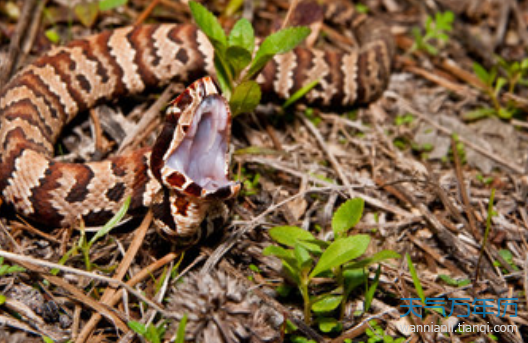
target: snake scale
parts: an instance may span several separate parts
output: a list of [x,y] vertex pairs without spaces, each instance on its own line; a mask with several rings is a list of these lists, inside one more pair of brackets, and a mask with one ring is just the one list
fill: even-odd
[[[51,227],[68,227],[82,218],[87,225],[100,225],[109,219],[122,205],[125,198],[131,197],[130,214],[142,214],[151,206],[158,224],[167,235],[195,241],[200,224],[210,210],[236,194],[239,186],[227,178],[227,149],[231,117],[225,101],[217,94],[210,79],[203,79],[186,90],[169,108],[165,125],[154,148],[145,148],[101,161],[82,163],[65,163],[54,157],[54,146],[63,128],[78,114],[100,104],[159,87],[171,81],[187,83],[207,75],[214,75],[213,50],[208,40],[195,26],[188,24],[160,24],[119,28],[74,41],[64,46],[54,48],[18,72],[0,93],[0,192],[4,201],[29,220]],[[335,21],[347,24],[360,45],[347,53],[299,47],[289,53],[276,56],[265,68],[257,79],[266,97],[286,99],[301,87],[314,80],[319,80],[318,85],[305,96],[308,104],[327,106],[346,106],[368,103],[378,98],[387,86],[394,52],[394,45],[388,28],[378,20],[334,6],[325,13]],[[202,114],[195,119],[196,111]]]

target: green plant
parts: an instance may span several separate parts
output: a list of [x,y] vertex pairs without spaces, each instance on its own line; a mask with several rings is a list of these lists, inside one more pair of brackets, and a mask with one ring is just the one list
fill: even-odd
[[[131,198],[127,197],[119,211],[99,230],[95,234],[89,242],[81,222],[81,233],[79,239],[76,244],[62,256],[58,263],[64,265],[69,258],[76,255],[80,252],[83,256],[86,268],[86,270],[91,271],[94,266],[90,259],[90,251],[93,245],[101,238],[109,233],[124,217],[130,205]],[[50,271],[54,276],[60,271],[55,268]]]
[[[0,277],[9,274],[11,274],[25,271],[25,268],[21,267],[17,265],[5,265],[4,262],[4,257],[0,257]],[[6,302],[6,298],[4,295],[0,294],[0,305],[1,305]]]
[[[405,337],[396,338],[396,339],[391,336],[386,334],[383,329],[375,319],[369,322],[370,327],[366,329],[365,333],[369,337],[367,341],[369,343],[376,343],[380,342],[387,343],[400,343],[405,342]],[[358,343],[364,343],[362,340]]]
[[[269,246],[264,249],[264,254],[276,256],[281,259],[284,269],[296,285],[303,299],[304,307],[304,318],[306,323],[311,323],[311,315],[313,311],[317,316],[317,322],[321,331],[326,332],[338,330],[341,324],[329,315],[339,308],[342,316],[345,303],[350,293],[358,286],[366,282],[367,274],[364,269],[370,265],[391,258],[399,258],[399,254],[389,250],[381,251],[371,257],[360,260],[355,260],[365,253],[371,238],[367,235],[359,235],[349,236],[347,232],[358,223],[363,213],[364,201],[358,197],[347,201],[335,212],[331,224],[334,235],[334,242],[329,242],[316,239],[310,232],[294,226],[282,226],[273,228],[268,232],[273,240],[287,248],[274,245]],[[314,296],[311,295],[312,281],[317,276],[323,276],[333,278],[337,284],[336,288],[328,292]]]
[[[515,114],[516,110],[511,103],[508,103],[505,108],[501,103],[499,97],[502,90],[508,83],[507,79],[498,75],[498,67],[494,66],[488,71],[483,66],[476,62],[474,62],[473,67],[474,72],[479,79],[484,85],[484,91],[491,100],[493,108],[485,107],[472,111],[464,115],[464,119],[469,120],[473,120],[488,116],[495,115],[503,119],[510,119]],[[517,82],[513,83],[513,88]],[[510,83],[510,87],[512,87],[512,83]]]
[[[157,326],[150,324],[146,326],[142,323],[135,321],[130,321],[126,323],[132,330],[142,337],[148,342],[153,343],[161,343],[166,330],[165,326],[165,322],[164,322]],[[179,334],[179,329],[178,332]]]
[[193,16],[197,24],[208,38],[215,50],[214,61],[218,82],[224,96],[229,102],[233,115],[251,111],[260,103],[261,93],[260,87],[254,80],[267,63],[276,55],[288,52],[301,43],[310,33],[310,29],[303,27],[293,27],[284,29],[272,34],[264,39],[255,54],[253,54],[255,47],[254,31],[249,21],[243,18],[237,21],[227,37],[215,16],[199,3],[191,1],[189,5]]
[[452,24],[454,20],[454,14],[450,10],[445,12],[436,12],[434,19],[430,16],[427,16],[425,27],[425,35],[422,35],[422,30],[417,27],[412,28],[412,32],[415,38],[415,41],[410,51],[421,50],[433,55],[438,55],[439,49],[435,44],[441,47],[448,42],[449,38],[448,33],[452,31]]
[[513,93],[517,84],[524,86],[528,86],[528,79],[525,77],[528,76],[528,57],[520,61],[515,61],[509,62],[500,56],[496,56],[499,62],[499,65],[503,68],[506,73],[509,87],[508,88],[508,92]]

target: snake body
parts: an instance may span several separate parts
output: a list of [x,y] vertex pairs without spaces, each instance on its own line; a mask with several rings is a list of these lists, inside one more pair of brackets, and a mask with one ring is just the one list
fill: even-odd
[[[122,205],[125,198],[131,197],[130,213],[144,213],[147,208],[157,205],[158,217],[164,217],[163,210],[176,213],[189,222],[190,227],[203,219],[209,207],[201,205],[206,195],[166,190],[159,170],[151,169],[151,161],[171,157],[161,149],[145,148],[101,161],[82,163],[65,163],[54,157],[54,146],[63,128],[78,114],[99,104],[142,92],[175,81],[187,83],[205,75],[214,75],[213,50],[208,40],[194,25],[161,24],[126,27],[100,33],[53,49],[20,71],[4,88],[0,94],[0,192],[4,201],[25,217],[48,227],[68,227],[81,218],[88,225],[100,225],[109,219]],[[266,95],[286,99],[297,90],[317,78],[320,83],[305,97],[308,103],[326,106],[346,106],[373,101],[381,95],[388,82],[394,48],[390,33],[386,27],[374,19],[349,16],[348,21],[361,46],[346,53],[305,48],[298,48],[287,54],[276,56],[257,79]],[[168,150],[172,136],[168,131],[161,134],[158,143]],[[224,194],[215,198],[210,196],[208,201],[221,201],[230,195]],[[169,126],[174,130],[179,125],[177,115]],[[181,222],[168,225],[177,232]],[[186,98],[183,105],[183,111],[190,101]],[[172,195],[171,206],[166,201]]]

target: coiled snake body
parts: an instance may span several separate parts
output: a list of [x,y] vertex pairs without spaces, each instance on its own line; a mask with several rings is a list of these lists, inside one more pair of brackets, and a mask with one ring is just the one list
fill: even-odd
[[[227,179],[227,143],[229,139],[230,116],[224,100],[217,94],[208,78],[194,84],[170,107],[166,122],[154,148],[146,148],[102,161],[82,163],[65,163],[53,158],[54,145],[62,130],[77,114],[104,102],[145,91],[172,81],[189,82],[205,75],[214,75],[213,50],[205,36],[193,25],[161,24],[122,28],[105,32],[53,49],[19,72],[2,91],[0,99],[0,191],[3,199],[25,217],[50,227],[69,226],[81,217],[89,225],[101,225],[118,210],[126,197],[131,196],[130,213],[140,213],[152,206],[158,223],[168,235],[190,240],[196,240],[198,227],[211,207],[236,194],[239,186]],[[373,19],[350,15],[347,20],[361,46],[348,53],[299,48],[287,54],[277,56],[263,71],[257,80],[266,95],[286,98],[307,83],[318,78],[320,84],[306,96],[306,102],[328,106],[367,103],[379,97],[387,85],[394,48],[388,28]]]

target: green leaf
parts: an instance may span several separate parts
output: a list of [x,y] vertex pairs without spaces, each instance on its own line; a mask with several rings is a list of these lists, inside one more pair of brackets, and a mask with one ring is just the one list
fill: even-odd
[[495,114],[495,110],[491,108],[481,108],[476,110],[465,113],[462,115],[462,119],[466,121],[473,121],[490,116],[494,115]]
[[263,42],[257,52],[246,77],[250,78],[254,76],[277,54],[281,54],[290,51],[300,44],[310,33],[310,29],[306,27],[291,27],[279,31],[267,37]]
[[412,277],[415,288],[415,289],[423,304],[425,304],[425,295],[419,278],[412,262],[410,255],[407,252],[406,256],[408,264],[409,271]]
[[311,307],[314,312],[329,312],[335,310],[340,304],[344,296],[340,295],[324,295],[318,299],[314,302],[313,302]]
[[294,247],[296,243],[300,240],[308,241],[315,240],[315,237],[309,232],[298,227],[294,226],[279,226],[273,228],[268,231],[271,238],[278,243],[282,244],[287,246]]
[[481,65],[477,62],[474,62],[473,64],[473,68],[474,72],[476,75],[483,83],[488,84],[488,83],[490,76],[490,75],[486,69]]
[[41,336],[43,340],[44,343],[54,343],[54,341],[49,337],[45,336]]
[[506,108],[501,107],[498,112],[499,117],[503,119],[510,119],[513,117],[514,113],[514,111]]
[[129,321],[127,324],[130,328],[132,330],[138,334],[142,336],[143,336],[146,334],[147,330],[144,324],[141,323],[136,321]]
[[185,341],[185,328],[187,323],[188,317],[187,313],[185,313],[178,326],[177,334],[174,343],[184,343]]
[[448,284],[448,285],[457,287],[461,287],[467,285],[471,283],[471,280],[467,279],[456,280],[447,275],[441,274],[439,275],[438,275],[440,279]]
[[318,325],[321,332],[327,333],[341,331],[342,329],[342,324],[338,321],[336,319],[327,317],[323,317],[318,320]]
[[384,250],[377,253],[373,256],[362,260],[351,264],[346,266],[347,270],[349,267],[350,269],[363,268],[373,264],[376,263],[389,259],[397,259],[401,258],[401,255],[396,252],[392,250]]
[[239,47],[244,49],[251,55],[253,52],[255,46],[255,42],[254,31],[252,26],[250,22],[244,18],[240,18],[235,24],[232,29],[228,38],[228,47]]
[[360,256],[365,252],[368,247],[371,238],[367,235],[356,235],[338,239],[329,246],[322,255],[314,269],[310,274],[310,278],[314,277],[323,272],[335,267],[339,266]]
[[80,3],[74,7],[74,12],[77,17],[82,24],[86,27],[90,27],[94,24],[98,14],[99,10],[99,4],[96,2],[88,2],[86,3]]
[[51,42],[55,44],[58,44],[60,41],[60,37],[56,30],[53,28],[46,30],[45,33],[46,38]]
[[292,258],[294,257],[291,250],[288,250],[278,246],[272,245],[265,247],[262,252],[265,256],[269,256],[272,255],[282,259],[288,258]]
[[110,10],[127,4],[128,0],[101,0],[99,3],[99,10],[102,11]]
[[3,305],[5,302],[6,301],[6,297],[4,295],[0,294],[0,305]]
[[283,105],[283,109],[287,108],[288,107],[297,101],[304,96],[317,85],[320,81],[321,80],[316,80],[307,84],[295,92]]
[[381,275],[381,265],[379,265],[377,270],[376,273],[375,278],[373,282],[368,289],[365,295],[365,304],[364,309],[365,307],[365,312],[368,312],[370,306],[375,294],[375,292],[379,284],[379,280]]
[[495,87],[495,94],[498,94],[503,87],[507,84],[507,80],[505,78],[501,77],[499,77],[496,82]]
[[227,39],[224,31],[220,24],[215,16],[202,5],[192,0],[189,4],[192,15],[197,24],[200,28],[205,34],[208,38],[218,53],[224,54],[227,44]]
[[147,327],[147,331],[145,335],[145,339],[146,337],[150,343],[161,343],[160,336],[160,335],[157,330],[157,329],[153,324],[149,324]]
[[126,214],[130,205],[131,199],[129,195],[125,200],[119,211],[99,230],[98,230],[89,243],[89,248],[98,240],[102,237],[108,234],[123,218]]
[[301,284],[301,274],[299,269],[297,269],[297,264],[295,260],[291,262],[285,259],[282,259],[282,263],[284,268],[288,274],[298,286],[299,285]]
[[250,52],[248,52],[245,48],[237,46],[232,46],[226,49],[226,57],[233,71],[234,78],[237,78],[241,71],[248,66],[251,61],[252,56]]
[[231,97],[232,86],[231,75],[230,70],[227,70],[228,65],[223,60],[220,53],[215,53],[214,62],[216,73],[218,83],[222,92],[222,94],[228,101]]
[[350,199],[340,206],[333,216],[332,221],[332,229],[336,238],[342,234],[347,231],[358,223],[361,218],[363,212],[364,206],[364,200],[360,198],[353,198],[355,199]]
[[313,262],[313,260],[308,251],[303,247],[299,244],[296,244],[294,248],[294,253],[297,264],[298,269],[302,272],[306,272],[310,270]]
[[230,105],[233,117],[241,113],[245,113],[253,111],[260,102],[261,96],[261,92],[260,87],[255,81],[249,80],[250,81],[245,81],[238,85],[233,91],[230,101]]

